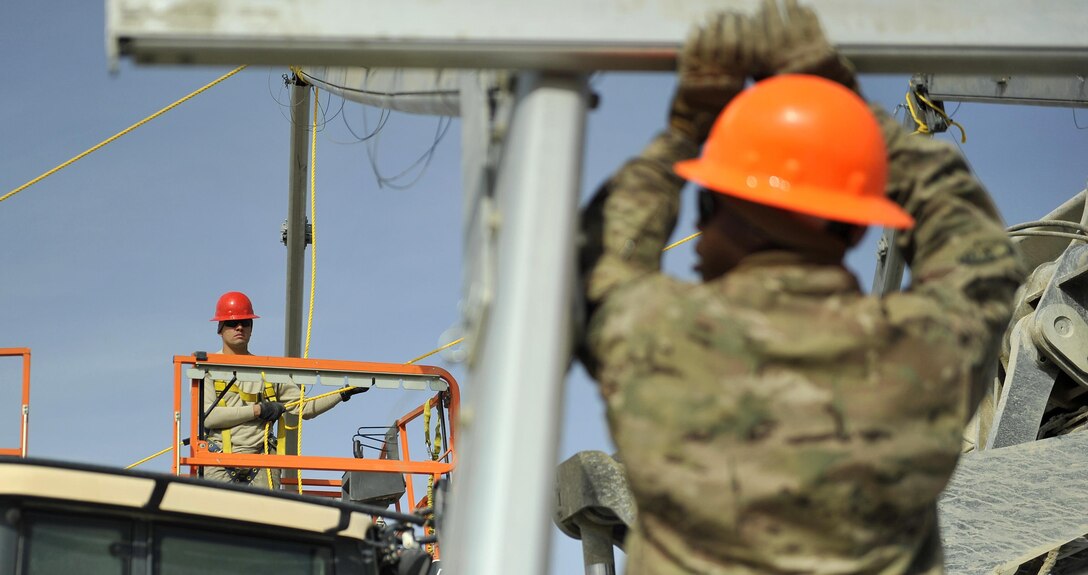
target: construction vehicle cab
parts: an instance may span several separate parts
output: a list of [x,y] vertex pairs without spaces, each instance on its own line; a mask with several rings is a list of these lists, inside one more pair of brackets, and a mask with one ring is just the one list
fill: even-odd
[[[413,532],[424,523],[424,518],[331,500],[268,492],[186,478],[25,459],[2,458],[0,466],[0,572],[43,575],[120,575],[129,573],[188,574],[282,573],[303,575],[408,573],[426,575],[431,568],[430,557],[420,549]],[[379,524],[370,513],[382,513],[386,518]]]

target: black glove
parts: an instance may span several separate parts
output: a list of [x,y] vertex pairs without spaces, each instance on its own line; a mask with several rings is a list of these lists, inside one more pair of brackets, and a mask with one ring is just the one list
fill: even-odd
[[721,12],[708,18],[706,22],[691,31],[678,58],[678,85],[670,109],[669,124],[672,129],[699,144],[703,143],[718,116],[727,103],[744,88],[745,81],[757,62],[757,44],[752,37],[752,25],[747,17],[733,12]]
[[369,387],[347,386],[340,391],[340,396],[342,400],[346,402],[354,395],[367,392],[369,389]]
[[799,5],[797,0],[785,0],[784,10],[779,9],[779,0],[764,0],[761,11],[753,21],[760,65],[756,77],[761,78],[779,74],[807,74],[820,76],[839,83],[859,93],[854,66],[839,54],[826,38],[816,14],[811,8]]
[[286,408],[283,403],[271,401],[263,401],[259,403],[260,411],[258,419],[271,422],[279,419],[286,410]]

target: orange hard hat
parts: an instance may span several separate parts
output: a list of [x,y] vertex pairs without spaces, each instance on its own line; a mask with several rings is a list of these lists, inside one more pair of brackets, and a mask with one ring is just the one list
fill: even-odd
[[226,292],[217,301],[215,315],[210,321],[222,321],[259,318],[254,312],[251,301],[243,292]]
[[913,227],[914,219],[898,205],[884,196],[887,174],[887,157],[880,127],[862,99],[844,86],[821,77],[805,75],[781,75],[762,81],[738,95],[716,120],[700,158],[676,163],[674,169],[677,174],[714,191],[753,202],[826,219],[865,225],[878,224],[895,228]]

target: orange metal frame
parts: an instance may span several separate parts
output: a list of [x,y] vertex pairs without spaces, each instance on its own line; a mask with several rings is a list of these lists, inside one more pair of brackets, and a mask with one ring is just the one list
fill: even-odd
[[[408,475],[426,475],[438,478],[453,471],[456,464],[456,423],[459,411],[459,387],[453,376],[443,369],[431,366],[315,359],[208,354],[208,360],[198,361],[192,356],[174,356],[174,451],[173,474],[178,475],[182,466],[189,466],[192,474],[198,467],[211,466],[347,471],[397,472]],[[183,457],[180,450],[183,368],[186,364],[196,367],[238,366],[264,368],[281,368],[314,371],[344,371],[393,375],[417,375],[438,377],[447,383],[449,397],[447,451],[440,456],[438,461],[427,460],[413,461],[410,456],[406,428],[409,422],[421,416],[426,408],[437,405],[441,410],[440,394],[436,394],[395,422],[400,434],[400,460],[297,455],[212,453],[206,442],[197,440],[202,406],[199,397],[203,379],[191,379],[191,394],[190,437],[195,439],[190,442],[189,457]],[[336,491],[305,491],[310,495],[340,496],[340,480],[303,478],[303,485],[328,488],[337,487]],[[416,503],[412,482],[406,479],[406,494],[410,511],[423,504],[425,497]],[[298,485],[295,479],[283,478],[283,485]]]
[[30,389],[30,364],[31,352],[29,348],[0,348],[0,356],[21,356],[23,361],[22,378],[22,392],[20,438],[19,448],[0,448],[0,455],[16,456],[25,458],[27,454]]

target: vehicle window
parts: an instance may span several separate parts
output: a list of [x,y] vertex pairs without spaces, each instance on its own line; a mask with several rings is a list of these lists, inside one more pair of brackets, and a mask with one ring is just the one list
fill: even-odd
[[127,575],[129,571],[129,543],[131,539],[131,524],[125,521],[83,517],[70,515],[58,516],[39,514],[28,515],[22,573],[29,575]]
[[172,527],[157,527],[155,536],[154,571],[155,575],[189,575],[193,573],[204,575],[231,575],[253,573],[275,573],[279,575],[333,575],[330,547],[295,542],[269,537],[259,537]]

